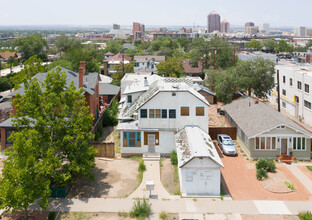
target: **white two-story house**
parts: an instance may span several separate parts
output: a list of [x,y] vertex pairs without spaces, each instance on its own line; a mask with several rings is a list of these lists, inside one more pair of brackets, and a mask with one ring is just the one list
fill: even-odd
[[121,154],[124,156],[147,153],[158,153],[162,155],[168,155],[176,148],[174,135],[186,126],[197,126],[208,134],[208,109],[210,105],[204,97],[193,88],[192,81],[187,79],[162,78],[149,85],[147,91],[141,92],[127,93],[126,100],[122,105],[119,117],[120,121],[117,128],[121,133]]
[[165,56],[134,56],[134,70],[135,72],[139,70],[147,70],[152,72],[156,72],[157,70],[156,65],[160,63],[165,61]]

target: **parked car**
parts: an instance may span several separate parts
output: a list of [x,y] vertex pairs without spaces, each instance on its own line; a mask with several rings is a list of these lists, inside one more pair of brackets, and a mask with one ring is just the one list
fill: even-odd
[[233,156],[237,155],[237,150],[233,141],[230,136],[229,136],[225,134],[220,134],[216,136],[218,137],[217,138],[218,144],[223,153],[223,154],[228,155],[233,155]]
[[4,100],[3,96],[0,95],[0,102],[1,104]]

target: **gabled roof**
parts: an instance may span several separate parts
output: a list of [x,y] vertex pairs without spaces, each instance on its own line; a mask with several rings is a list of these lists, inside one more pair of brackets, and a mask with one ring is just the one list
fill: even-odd
[[165,56],[134,56],[134,60],[135,62],[146,63],[151,60],[154,59],[155,59],[155,62],[161,62],[165,61]]
[[0,57],[4,59],[5,60],[7,60],[11,57],[15,58],[19,58],[18,54],[15,52],[6,51],[4,52],[0,52]]
[[[99,79],[98,77],[98,73],[86,73],[83,77],[83,86],[84,92],[88,93],[92,96],[95,92],[95,88],[97,83]],[[66,79],[66,83],[65,87],[67,88],[70,86],[71,82],[74,82],[74,84],[78,91],[79,87],[79,73],[74,72],[64,68],[61,68],[61,72],[65,72],[67,76]],[[33,78],[37,78],[39,82],[44,82],[46,79],[47,73],[39,73],[32,77]],[[24,84],[21,84],[21,87],[10,94],[10,96],[13,96],[19,93],[22,95],[24,94],[25,90]],[[50,71],[48,72],[50,72],[56,69],[58,67],[56,67]]]
[[245,134],[248,138],[252,138],[257,135],[259,135],[267,131],[269,131],[282,125],[286,126],[302,133],[308,136],[312,137],[312,134],[308,131],[270,106],[259,101],[257,105],[252,97],[244,96],[233,101],[229,104],[223,106],[225,110],[234,121],[237,125]]
[[133,113],[135,112],[142,106],[146,103],[159,92],[169,91],[176,92],[189,92],[199,99],[204,103],[209,106],[211,106],[210,105],[206,99],[200,94],[196,91],[194,90],[193,86],[192,81],[186,78],[163,78],[154,82],[150,85],[148,90],[142,95],[131,105],[121,110],[119,119],[128,119],[132,118]]
[[216,96],[216,94],[210,89],[202,85],[196,83],[195,85],[194,83],[194,89],[197,91],[203,91],[213,96]]
[[111,85],[113,84],[103,83],[99,83],[99,95],[117,95],[119,93],[120,89],[120,87],[119,86]]
[[178,166],[181,168],[195,158],[209,158],[221,167],[224,167],[222,162],[214,145],[209,135],[197,126],[187,126],[175,135],[175,141],[178,157]]
[[105,56],[113,56],[115,54],[111,52],[108,52],[103,55]]
[[110,77],[105,75],[99,74],[101,75],[99,75],[101,80],[100,83],[110,83],[114,80]]
[[120,52],[115,55],[106,59],[105,61],[104,59],[104,62],[108,62],[112,61],[114,62],[119,61],[117,62],[127,61],[131,61],[132,59],[131,57],[124,55],[124,59],[123,57],[120,53]]

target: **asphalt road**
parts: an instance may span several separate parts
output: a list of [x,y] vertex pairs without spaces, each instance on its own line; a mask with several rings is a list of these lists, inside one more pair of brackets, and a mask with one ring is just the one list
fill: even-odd
[[11,97],[9,97],[10,92],[11,93],[9,89],[8,91],[2,92],[0,94],[1,95],[5,98],[4,99],[2,103],[0,103],[0,109],[11,108]]

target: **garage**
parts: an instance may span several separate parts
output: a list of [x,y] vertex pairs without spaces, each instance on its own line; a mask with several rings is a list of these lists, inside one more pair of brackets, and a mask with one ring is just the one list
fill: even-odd
[[180,181],[180,184],[182,196],[220,196],[220,187],[221,177],[220,168],[224,167],[219,156],[209,135],[197,126],[187,126],[175,135],[175,141],[178,159],[178,165]]

